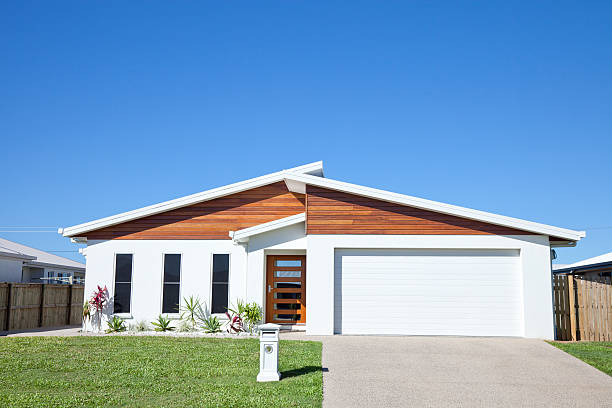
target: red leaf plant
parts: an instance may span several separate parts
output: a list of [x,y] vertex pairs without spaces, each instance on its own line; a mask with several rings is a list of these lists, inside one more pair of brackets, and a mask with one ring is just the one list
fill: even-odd
[[108,291],[106,286],[103,288],[97,285],[97,290],[93,294],[89,302],[94,308],[96,312],[101,312],[104,306],[108,300]]
[[228,329],[227,329],[229,333],[239,333],[243,331],[244,331],[243,326],[243,322],[242,318],[238,315],[231,316],[229,312],[226,312],[226,316],[228,317],[229,321],[228,325]]

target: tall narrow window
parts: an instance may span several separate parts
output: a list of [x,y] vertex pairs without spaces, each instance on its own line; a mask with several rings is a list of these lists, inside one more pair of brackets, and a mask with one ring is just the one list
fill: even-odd
[[230,258],[229,254],[214,254],[213,257],[212,291],[211,313],[225,313],[228,306],[229,269],[229,264]]
[[164,273],[163,290],[162,313],[179,313],[180,291],[181,254],[164,254]]
[[116,254],[115,265],[115,277],[114,300],[114,313],[130,313],[132,269],[133,254]]

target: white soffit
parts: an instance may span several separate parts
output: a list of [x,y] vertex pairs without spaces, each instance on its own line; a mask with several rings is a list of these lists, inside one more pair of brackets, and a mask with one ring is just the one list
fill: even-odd
[[230,231],[229,236],[236,242],[246,242],[250,236],[259,234],[285,227],[300,223],[305,222],[306,218],[305,213],[300,213],[295,215],[250,227],[236,231]]
[[263,186],[284,180],[286,175],[293,174],[304,174],[315,178],[323,176],[323,161],[317,161],[312,163],[239,182],[187,196],[107,217],[74,226],[61,229],[58,232],[64,236],[69,237],[77,237],[82,234],[95,230],[175,209],[237,193],[247,190]]
[[576,231],[533,222],[486,212],[405,195],[325,178],[315,177],[304,174],[287,174],[286,183],[290,190],[296,192],[305,191],[306,185],[311,185],[395,203],[446,214],[513,228],[549,236],[558,237],[571,241],[578,241],[587,234],[583,231]]

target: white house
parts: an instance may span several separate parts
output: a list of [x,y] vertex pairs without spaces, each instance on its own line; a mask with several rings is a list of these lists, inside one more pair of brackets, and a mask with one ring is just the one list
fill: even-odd
[[107,285],[114,303],[114,314],[130,319],[154,320],[160,314],[177,316],[179,300],[191,295],[199,296],[215,314],[239,299],[256,302],[264,308],[266,322],[305,326],[306,334],[376,334],[514,336],[553,339],[550,247],[575,245],[585,233],[342,182],[324,177],[321,161],[62,229],[63,235],[86,244],[86,295],[92,293],[96,285]]
[[69,283],[71,279],[75,283],[80,283],[84,281],[85,275],[85,265],[81,263],[5,239],[0,238],[0,281],[5,282],[38,283],[48,283],[65,284]]

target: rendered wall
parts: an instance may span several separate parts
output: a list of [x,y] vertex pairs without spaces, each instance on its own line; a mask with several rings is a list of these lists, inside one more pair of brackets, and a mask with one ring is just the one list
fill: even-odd
[[552,298],[549,243],[547,236],[451,236],[447,235],[437,236],[423,236],[397,235],[391,236],[369,235],[307,235],[307,334],[316,335],[332,335],[334,328],[334,249],[339,248],[347,248],[448,249],[519,249],[523,279],[523,293],[525,337],[553,339],[554,335],[552,308]]
[[[117,253],[133,253],[131,308],[130,314],[120,315],[130,323],[142,320],[153,321],[161,314],[162,302],[163,254],[181,254],[181,275],[180,298],[198,296],[208,308],[211,303],[212,273],[212,254],[230,254],[229,298],[231,303],[246,297],[245,277],[246,265],[246,255],[245,248],[227,240],[111,240],[88,242],[86,261],[87,269],[85,287],[85,297],[89,298],[98,285],[106,286],[113,297],[114,285],[114,258]],[[113,312],[110,304],[104,318],[105,321]],[[102,329],[106,329],[106,324],[102,321]],[[169,317],[179,317],[177,313]]]

